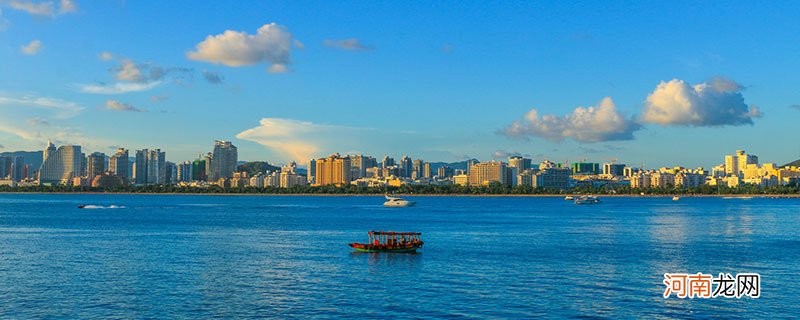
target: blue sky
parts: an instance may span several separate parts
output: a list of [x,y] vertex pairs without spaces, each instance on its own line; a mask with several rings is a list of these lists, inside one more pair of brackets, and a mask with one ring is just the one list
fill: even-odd
[[232,140],[239,148],[240,159],[278,162],[323,156],[334,151],[399,156],[404,154],[431,161],[456,161],[470,156],[485,160],[517,153],[564,162],[585,159],[601,162],[617,157],[621,162],[649,166],[710,166],[720,163],[724,154],[743,148],[769,162],[783,163],[800,158],[800,143],[791,138],[800,116],[798,83],[800,30],[798,5],[791,2],[771,2],[769,6],[739,2],[581,3],[564,1],[495,4],[479,2],[400,3],[136,1],[50,1],[0,0],[0,151],[40,149],[48,141],[80,144],[88,151],[111,152],[116,145],[131,149],[162,148],[170,161],[186,161],[211,148],[214,139]]

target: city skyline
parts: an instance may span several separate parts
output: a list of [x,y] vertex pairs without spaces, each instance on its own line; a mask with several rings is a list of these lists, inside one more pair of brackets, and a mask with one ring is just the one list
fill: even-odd
[[[612,157],[649,167],[675,166],[710,168],[721,163],[718,156],[742,148],[780,165],[800,158],[800,146],[782,141],[800,115],[800,98],[791,77],[800,66],[792,56],[800,27],[787,18],[799,9],[791,4],[726,6],[710,3],[628,5],[625,9],[609,4],[524,3],[503,7],[453,2],[430,4],[318,4],[311,8],[289,2],[258,3],[248,8],[200,2],[190,7],[169,3],[93,3],[78,1],[0,1],[0,112],[0,152],[45,149],[47,140],[83,146],[86,154],[101,152],[111,156],[120,145],[130,150],[161,148],[176,163],[208,152],[208,142],[219,139],[236,143],[240,159],[285,163],[323,157],[333,153],[403,156],[451,162],[474,158],[484,161],[519,154],[538,160],[608,162]],[[172,23],[178,13],[186,23]]]

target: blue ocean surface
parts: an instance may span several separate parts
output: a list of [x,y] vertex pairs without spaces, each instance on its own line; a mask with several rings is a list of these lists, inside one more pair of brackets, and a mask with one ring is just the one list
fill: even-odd
[[[800,314],[800,199],[777,199],[671,198],[606,197],[600,205],[578,206],[557,197],[407,197],[419,203],[412,208],[383,208],[383,197],[132,195],[66,195],[0,194],[0,318],[352,318],[610,318],[791,318]],[[761,298],[664,299],[664,273],[760,273]],[[366,241],[369,230],[420,231],[426,244],[417,254],[355,253],[346,244]],[[89,209],[77,209],[79,204],[94,205]]]

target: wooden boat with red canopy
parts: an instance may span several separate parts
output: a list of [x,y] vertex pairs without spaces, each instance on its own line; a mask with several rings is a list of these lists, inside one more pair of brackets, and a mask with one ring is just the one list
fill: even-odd
[[421,233],[417,232],[404,232],[382,231],[371,231],[368,233],[369,237],[369,243],[350,243],[349,246],[360,252],[414,252],[423,246],[423,241],[420,240]]

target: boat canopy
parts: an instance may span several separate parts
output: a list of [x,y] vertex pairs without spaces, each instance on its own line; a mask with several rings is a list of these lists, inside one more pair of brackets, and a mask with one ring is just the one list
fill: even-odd
[[407,235],[405,236],[414,235],[421,235],[421,233],[419,232],[403,232],[385,231],[370,231],[369,234],[372,235]]

